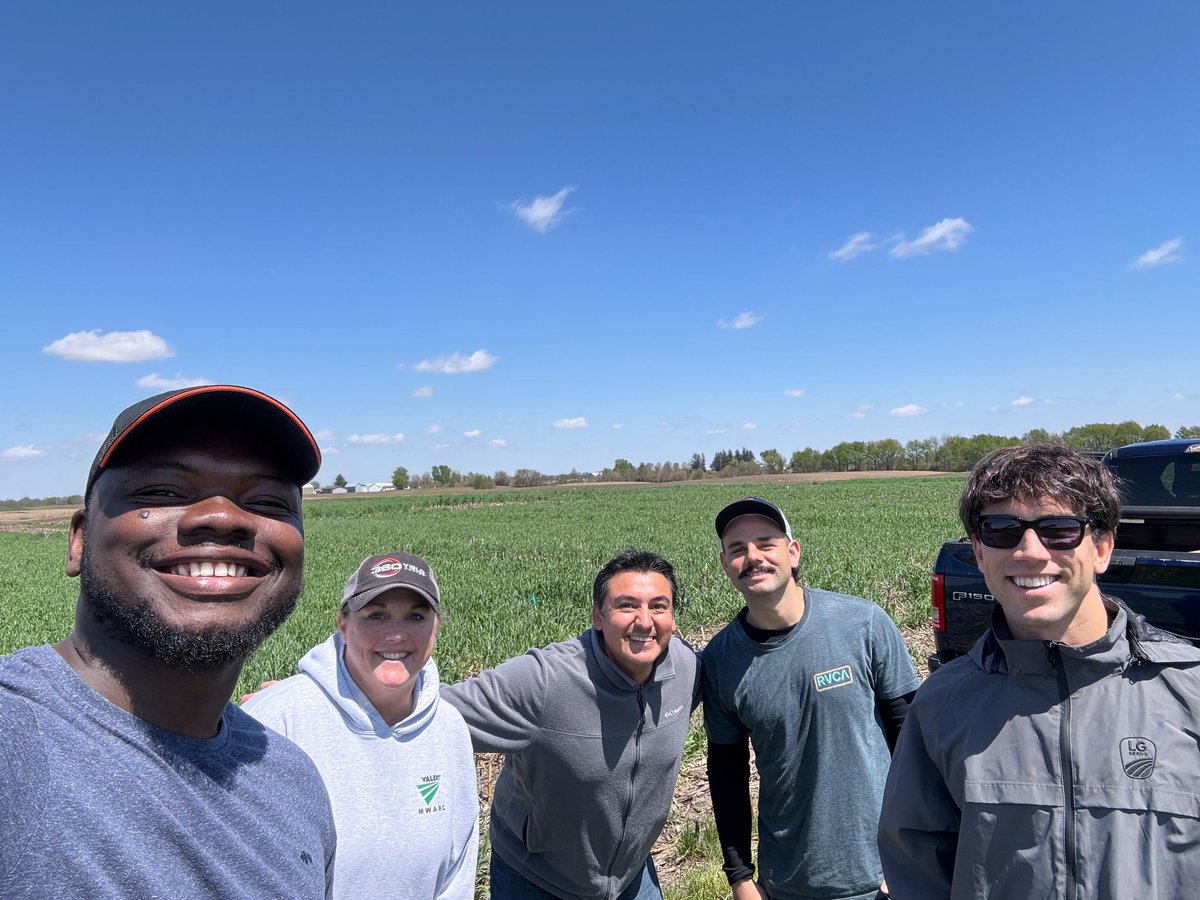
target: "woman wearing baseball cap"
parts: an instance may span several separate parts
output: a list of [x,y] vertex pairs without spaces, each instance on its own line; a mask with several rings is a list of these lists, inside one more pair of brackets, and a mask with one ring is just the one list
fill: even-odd
[[338,840],[334,879],[334,897],[390,896],[427,900],[473,900],[478,844],[478,800],[470,735],[458,711],[439,700],[439,675],[432,654],[441,617],[440,592],[429,564],[419,557],[399,552],[365,558],[347,583],[337,615],[337,631],[300,660],[300,673],[260,692],[245,702],[243,710],[297,743],[314,760],[330,794]]

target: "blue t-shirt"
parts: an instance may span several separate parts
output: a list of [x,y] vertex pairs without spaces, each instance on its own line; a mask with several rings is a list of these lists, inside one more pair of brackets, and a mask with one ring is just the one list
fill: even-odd
[[704,720],[710,742],[731,745],[750,738],[760,778],[758,833],[760,878],[775,898],[873,896],[883,876],[875,839],[890,756],[875,701],[896,698],[916,689],[920,683],[901,634],[886,613],[868,600],[805,587],[805,611],[799,623],[780,641],[761,644],[751,639],[737,618],[713,638],[703,653]]
[[43,645],[0,658],[0,756],[6,769],[0,791],[0,897],[8,898],[323,898],[331,891],[335,837],[327,795],[314,765],[298,748],[231,705],[226,706],[217,736],[207,739],[186,737],[155,727],[110,703],[85,684],[53,648]]

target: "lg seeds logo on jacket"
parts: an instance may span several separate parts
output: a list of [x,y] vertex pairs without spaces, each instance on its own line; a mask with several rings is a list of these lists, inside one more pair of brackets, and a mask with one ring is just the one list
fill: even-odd
[[1121,741],[1120,748],[1123,770],[1129,777],[1137,779],[1147,779],[1153,774],[1156,758],[1156,748],[1154,743],[1147,738],[1139,737],[1128,737]]
[[813,677],[815,689],[820,692],[852,684],[854,680],[850,665],[844,665],[837,668],[814,674]]
[[418,806],[417,815],[431,814],[444,811],[446,806],[440,803],[435,805],[434,801],[439,792],[441,785],[441,775],[428,775],[422,777],[416,788],[424,802],[424,806]]

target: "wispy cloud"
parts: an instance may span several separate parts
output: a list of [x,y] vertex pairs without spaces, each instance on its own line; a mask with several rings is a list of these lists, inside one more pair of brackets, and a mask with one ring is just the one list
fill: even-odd
[[313,432],[315,438],[319,441],[331,441],[337,439],[336,432],[331,429],[326,428],[315,432]]
[[498,357],[494,356],[481,348],[468,356],[458,353],[422,360],[414,366],[414,371],[425,372],[434,372],[444,374],[455,374],[469,372],[483,371],[490,368],[498,361]]
[[122,363],[142,362],[172,357],[174,353],[163,338],[145,330],[128,332],[115,331],[105,334],[97,330],[74,332],[44,347],[42,353],[74,361]]
[[372,434],[352,434],[347,439],[349,443],[370,445],[387,444],[401,442],[405,440],[405,435],[402,433],[390,434],[374,433]]
[[508,445],[506,439],[497,438],[489,441],[488,445],[491,447],[500,448],[506,447]]
[[737,330],[742,330],[754,326],[763,320],[764,316],[748,311],[740,314],[731,321],[720,320],[717,325],[722,328],[731,328]]
[[889,416],[898,417],[904,417],[921,415],[928,412],[927,408],[914,404],[910,404],[895,408],[889,411]]
[[576,187],[564,187],[552,196],[537,196],[527,205],[521,200],[510,203],[508,207],[516,217],[537,232],[543,234],[558,225],[564,217],[570,214],[571,210],[564,207],[567,197]]
[[747,422],[739,426],[743,429],[748,430],[754,430],[758,427],[756,423],[751,422]]
[[321,452],[323,456],[337,455],[341,453],[340,449],[335,446],[321,446]]
[[139,388],[164,390],[173,390],[210,384],[212,383],[208,378],[188,378],[178,374],[173,378],[163,378],[156,373],[152,373],[137,380],[136,384]]
[[426,434],[432,435],[441,433],[445,428],[440,424],[435,423],[430,425],[426,429]]
[[623,427],[623,423],[613,423],[611,427],[615,430],[621,430]]
[[1139,270],[1183,261],[1184,257],[1182,253],[1183,237],[1178,237],[1167,241],[1158,247],[1145,252],[1134,262],[1130,265],[1130,269]]
[[554,427],[557,428],[567,429],[588,427],[588,423],[585,417],[574,417],[561,419],[554,422]]
[[1033,398],[1023,395],[1011,401],[1011,405],[1018,407],[1030,405],[1035,402]]
[[0,453],[0,457],[9,460],[26,460],[44,457],[47,455],[46,451],[38,449],[32,445],[18,445],[9,448]]
[[471,438],[478,437],[481,433],[481,429],[472,429],[464,432],[464,436]]
[[805,389],[788,389],[784,391],[785,396],[797,398],[805,395]]
[[900,237],[889,252],[893,258],[902,258],[942,251],[950,251],[958,249],[965,243],[967,236],[975,230],[964,218],[944,219],[924,229],[918,237],[909,242]]
[[829,258],[837,261],[844,262],[848,261],[863,253],[876,249],[878,244],[874,242],[875,238],[872,232],[865,231],[856,233],[847,240],[839,249],[828,254]]
[[726,428],[714,428],[710,429],[707,429],[703,432],[708,435],[715,435],[724,434],[728,431]]
[[425,386],[414,389],[409,395],[414,398],[427,398],[434,395],[434,390],[430,387]]
[[849,415],[851,418],[862,419],[873,409],[873,406],[868,404],[863,404],[855,408]]

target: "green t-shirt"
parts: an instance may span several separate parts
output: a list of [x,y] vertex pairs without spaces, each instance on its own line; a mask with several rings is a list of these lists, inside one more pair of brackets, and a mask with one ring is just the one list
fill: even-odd
[[783,640],[764,644],[753,641],[737,618],[715,636],[703,652],[704,720],[709,741],[729,745],[750,738],[760,777],[758,832],[759,878],[777,898],[832,898],[874,896],[882,877],[875,837],[890,756],[877,712],[876,699],[889,700],[914,691],[920,683],[903,639],[891,619],[877,605],[862,599],[806,587],[804,616]]

